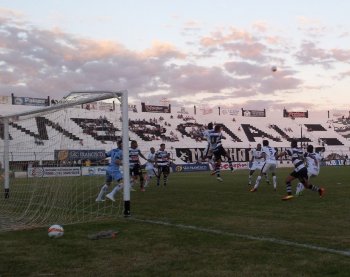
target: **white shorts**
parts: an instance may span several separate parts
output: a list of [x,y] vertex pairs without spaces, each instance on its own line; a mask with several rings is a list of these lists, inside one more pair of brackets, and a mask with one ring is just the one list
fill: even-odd
[[261,172],[263,173],[272,172],[270,173],[275,173],[276,167],[276,163],[265,163],[262,168]]
[[310,177],[315,177],[319,175],[319,170],[315,168],[307,168],[309,178]]
[[257,169],[260,170],[261,170],[264,164],[264,162],[253,162],[250,168],[251,171],[252,169],[252,171]]
[[155,169],[153,168],[146,168],[147,172],[147,175],[151,177],[155,176]]

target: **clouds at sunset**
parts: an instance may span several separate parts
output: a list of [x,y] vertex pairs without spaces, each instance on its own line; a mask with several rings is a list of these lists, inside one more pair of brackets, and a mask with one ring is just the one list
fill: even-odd
[[[207,100],[214,104],[222,102],[240,105],[266,104],[277,107],[285,105],[281,92],[290,95],[310,86],[300,73],[302,66],[320,66],[325,70],[334,67],[334,63],[350,63],[350,50],[337,45],[324,46],[312,37],[294,40],[281,33],[271,31],[269,24],[264,21],[254,21],[248,29],[231,26],[221,29],[217,27],[205,31],[199,21],[189,20],[182,24],[179,34],[184,36],[189,46],[177,45],[161,38],[154,39],[152,43],[139,50],[129,49],[123,41],[96,39],[69,33],[58,28],[49,29],[39,28],[24,19],[20,12],[0,8],[0,95],[7,95],[11,93],[23,96],[60,98],[70,91],[93,89],[100,90],[111,90],[128,89],[132,98],[142,101],[157,102],[162,97],[167,97],[175,104],[183,105],[186,96],[191,95],[191,101],[200,103]],[[316,22],[310,22],[305,18],[299,18],[303,31],[313,25],[314,31]],[[289,106],[302,107],[311,107],[310,103],[292,100]],[[271,65],[277,65],[279,70],[275,73],[270,72]],[[346,80],[350,73],[343,70],[342,78]],[[191,37],[183,33],[193,32],[198,35]],[[317,32],[326,32],[321,28],[317,28]],[[241,102],[237,104],[237,97]]]

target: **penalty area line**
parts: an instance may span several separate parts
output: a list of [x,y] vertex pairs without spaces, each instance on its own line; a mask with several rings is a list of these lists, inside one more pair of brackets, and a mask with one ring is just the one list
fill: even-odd
[[162,221],[157,220],[141,219],[131,217],[127,219],[138,222],[139,222],[152,224],[173,227],[185,230],[193,230],[198,232],[202,232],[212,234],[221,235],[252,240],[265,242],[269,242],[281,245],[290,246],[313,250],[320,252],[326,252],[340,255],[350,257],[350,251],[334,249],[305,243],[301,243],[280,239],[269,237],[261,237],[236,233],[228,232],[220,230],[201,227],[196,226],[192,225],[178,224]]

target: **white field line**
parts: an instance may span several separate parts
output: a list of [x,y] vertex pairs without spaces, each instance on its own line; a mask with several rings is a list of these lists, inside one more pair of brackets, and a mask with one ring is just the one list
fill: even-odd
[[160,225],[182,229],[190,230],[194,230],[194,231],[207,233],[219,235],[228,236],[258,241],[269,242],[282,245],[297,247],[302,248],[309,249],[321,252],[326,252],[350,257],[350,251],[334,249],[320,246],[309,244],[301,243],[280,239],[273,238],[269,237],[262,237],[247,235],[236,233],[228,232],[215,229],[204,228],[191,225],[177,224],[161,221],[155,220],[141,219],[130,217],[129,220],[145,223]]

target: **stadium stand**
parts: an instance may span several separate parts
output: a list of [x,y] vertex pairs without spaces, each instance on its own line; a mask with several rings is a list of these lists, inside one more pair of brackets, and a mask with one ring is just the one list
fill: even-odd
[[[325,147],[327,151],[333,152],[348,153],[350,148],[350,118],[329,118],[326,112],[321,113],[308,112],[309,118],[293,118],[283,117],[282,111],[266,112],[266,117],[245,116],[238,110],[219,114],[215,109],[210,112],[200,109],[172,107],[172,113],[141,112],[141,105],[135,105],[134,109],[129,111],[129,128],[130,138],[138,141],[139,147],[143,153],[147,153],[150,147],[158,148],[161,142],[165,142],[168,150],[172,153],[176,163],[184,163],[176,156],[175,149],[180,148],[205,148],[207,143],[203,137],[202,132],[209,122],[222,125],[226,140],[223,141],[224,147],[231,148],[249,148],[254,147],[264,139],[269,139],[272,146],[277,147],[289,147],[291,139],[296,139],[305,146],[312,143],[315,147]],[[18,122],[10,123],[10,133],[12,142],[10,151],[27,153],[22,155],[17,155],[12,159],[23,160],[33,160],[28,151],[36,152],[36,160],[44,160],[49,161],[54,159],[53,154],[40,156],[40,147],[44,152],[54,149],[65,149],[68,144],[71,149],[87,149],[96,148],[96,144],[102,149],[108,150],[115,147],[115,142],[121,137],[120,122],[111,111],[88,110],[77,107],[66,110],[69,121],[59,118],[54,118],[49,115],[32,119],[31,125]],[[16,142],[20,136],[28,136],[27,145],[22,145]],[[12,111],[11,105],[1,105],[3,114],[7,114],[5,110]],[[3,143],[3,129],[0,124],[0,147]],[[22,111],[26,107],[21,107]]]

